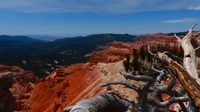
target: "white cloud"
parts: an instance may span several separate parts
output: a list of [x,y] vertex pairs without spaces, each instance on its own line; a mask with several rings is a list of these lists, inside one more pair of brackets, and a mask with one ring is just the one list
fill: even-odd
[[164,23],[168,23],[172,24],[173,23],[194,23],[198,22],[198,19],[194,18],[181,18],[181,19],[167,20],[161,22]]
[[0,10],[8,10],[20,12],[87,12],[98,12],[119,13],[139,12],[144,11],[151,11],[170,10],[182,10],[180,9],[189,10],[193,10],[200,9],[200,0],[149,0],[0,0]]
[[192,6],[188,8],[191,10],[200,10],[200,5],[195,5],[197,6]]

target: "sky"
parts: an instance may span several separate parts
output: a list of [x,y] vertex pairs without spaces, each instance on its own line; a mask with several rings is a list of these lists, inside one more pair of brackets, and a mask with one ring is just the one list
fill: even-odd
[[[0,35],[6,34],[9,35],[46,35],[63,36],[61,35],[69,36],[73,36],[93,34],[104,33],[118,33],[141,34],[165,32],[172,32],[185,31],[191,26],[195,23],[199,24],[200,20],[200,0],[0,0]],[[200,25],[195,29],[200,31]]]

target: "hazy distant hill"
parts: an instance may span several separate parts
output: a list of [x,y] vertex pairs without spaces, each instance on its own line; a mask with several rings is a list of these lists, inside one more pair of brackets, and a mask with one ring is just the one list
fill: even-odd
[[26,35],[29,37],[36,39],[47,41],[54,41],[54,40],[63,38],[65,36],[58,36],[44,35]]
[[42,42],[42,41],[38,39],[34,39],[26,36],[14,36],[4,35],[0,35],[0,45],[5,44],[28,44],[36,42]]
[[[182,35],[182,36],[187,34],[189,32],[187,31],[183,32],[176,32],[166,33],[166,35],[173,36],[174,36],[174,34],[178,35]],[[192,31],[195,32],[200,32],[198,31]]]
[[50,42],[46,41],[43,41],[24,36],[5,36],[5,35],[0,37],[0,62],[1,64],[12,65],[17,65],[25,69],[32,70],[36,72],[40,75],[42,75],[46,72],[52,71],[55,67],[55,66],[62,65],[68,65],[79,62],[86,62],[88,58],[84,56],[90,53],[95,50],[98,50],[99,45],[100,46],[105,45],[114,41],[121,41],[125,42],[134,41],[135,37],[135,36],[130,35],[126,34],[94,34],[96,35],[83,36],[71,38],[58,39],[54,41]]
[[93,50],[98,46],[108,44],[106,43],[110,43],[114,41],[121,41],[125,42],[132,41],[134,40],[134,36],[133,36],[126,34],[94,34],[96,35],[91,35],[83,37],[68,38],[62,39],[58,39],[53,42],[51,42],[49,48],[55,48],[52,50],[59,51],[57,52],[63,51],[70,48],[72,50],[76,50],[77,52],[84,53],[86,52],[89,53]]

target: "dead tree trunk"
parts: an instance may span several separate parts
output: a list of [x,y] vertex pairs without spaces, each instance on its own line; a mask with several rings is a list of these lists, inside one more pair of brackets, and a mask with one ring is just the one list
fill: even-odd
[[191,41],[192,37],[192,32],[193,28],[197,25],[196,24],[190,28],[186,36],[182,38],[182,39],[175,34],[175,36],[183,49],[184,53],[184,55],[183,64],[185,68],[190,75],[190,76],[194,78],[199,85],[200,83],[199,79],[196,64],[197,66],[196,61],[197,63],[196,59],[196,55],[195,52],[199,47],[198,48],[194,48],[192,45]]
[[132,103],[129,101],[124,99],[120,96],[115,93],[108,93],[94,98],[88,99],[83,100],[79,102],[75,105],[67,108],[63,111],[67,112],[124,112],[130,110],[132,107]]

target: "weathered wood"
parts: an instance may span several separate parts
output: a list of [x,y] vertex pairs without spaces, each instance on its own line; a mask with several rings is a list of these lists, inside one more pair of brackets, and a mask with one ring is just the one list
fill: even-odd
[[128,101],[124,99],[118,95],[114,93],[106,93],[106,94],[89,99],[85,99],[79,102],[75,105],[74,106],[69,108],[69,107],[64,110],[66,112],[124,112],[130,109],[131,109],[132,105],[131,102]]
[[192,26],[189,30],[186,36],[185,35],[182,39],[176,35],[175,36],[183,49],[184,53],[184,57],[183,62],[184,68],[186,69],[190,76],[194,78],[198,84],[200,84],[200,80],[199,79],[196,64],[197,66],[196,56],[195,52],[196,50],[193,46],[191,41],[192,39],[192,31],[196,25],[196,24]]
[[[194,77],[191,76],[191,74],[189,74],[191,70],[189,70],[185,68],[181,65],[175,61],[174,61],[164,53],[158,52],[156,56],[154,53],[154,57],[155,56],[161,60],[166,62],[168,63],[170,68],[175,72],[177,76],[176,76],[179,80],[181,84],[184,88],[184,89],[192,99],[192,102],[194,102],[196,106],[196,107],[200,108],[200,86],[194,78]],[[179,41],[181,40],[179,39],[178,39]],[[195,67],[194,69],[196,69]],[[198,111],[200,111],[199,109]],[[150,48],[149,49],[150,51]]]
[[172,69],[175,70],[176,74],[177,72],[177,76],[181,84],[184,88],[186,92],[190,95],[193,101],[198,108],[200,108],[200,87],[199,85],[188,73],[181,65],[174,61],[170,61],[170,63],[169,64]]
[[165,61],[168,62],[169,65],[172,70],[174,70],[174,72],[176,72],[177,77],[179,80],[181,84],[184,88],[184,89],[191,97],[193,101],[198,108],[200,108],[200,86],[195,80],[188,72],[186,68],[185,70],[184,67],[178,63],[174,61],[165,54],[163,53],[159,53],[160,57],[160,59]]

